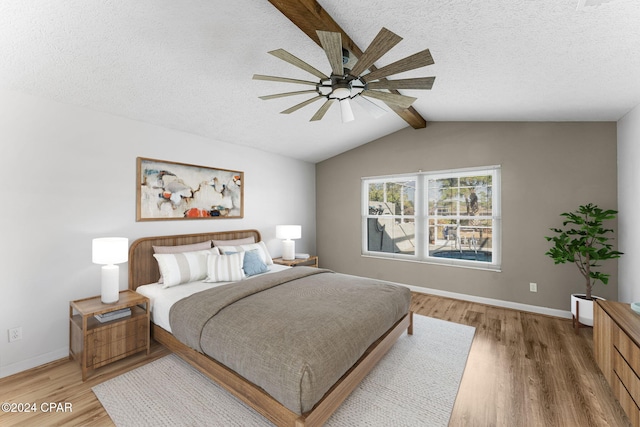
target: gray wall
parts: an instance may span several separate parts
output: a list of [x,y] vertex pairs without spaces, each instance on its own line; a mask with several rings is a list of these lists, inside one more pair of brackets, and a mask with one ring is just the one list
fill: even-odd
[[[316,187],[317,248],[321,266],[341,272],[388,280],[416,286],[561,310],[569,310],[569,294],[584,291],[583,278],[573,265],[554,265],[552,260],[544,255],[549,246],[543,236],[549,235],[549,227],[561,226],[560,213],[576,209],[581,204],[594,203],[606,208],[617,208],[616,157],[616,122],[589,123],[436,122],[421,130],[407,128],[320,163],[316,165]],[[361,177],[418,171],[428,171],[490,165],[502,165],[502,272],[496,272],[361,256]],[[612,274],[609,286],[598,285],[595,289],[596,294],[609,299],[617,299],[617,260],[606,262],[604,271]],[[538,293],[529,292],[529,282],[538,282]],[[609,224],[616,229],[616,221]]]

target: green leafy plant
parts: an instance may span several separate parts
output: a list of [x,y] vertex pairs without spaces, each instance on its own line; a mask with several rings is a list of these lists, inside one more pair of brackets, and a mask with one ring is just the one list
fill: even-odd
[[563,228],[550,228],[557,235],[544,238],[548,241],[553,242],[554,246],[545,253],[554,260],[554,264],[563,264],[569,262],[575,263],[579,270],[586,280],[586,286],[585,299],[592,300],[592,287],[599,281],[606,285],[610,275],[594,270],[601,266],[599,262],[610,259],[619,258],[623,253],[613,249],[609,235],[614,230],[603,227],[604,221],[614,219],[618,212],[614,210],[604,210],[593,204],[587,204],[572,212],[559,214],[566,218],[563,222]]

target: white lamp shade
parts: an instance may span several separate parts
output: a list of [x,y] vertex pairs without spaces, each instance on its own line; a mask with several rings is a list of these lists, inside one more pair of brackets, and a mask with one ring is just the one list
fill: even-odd
[[276,238],[281,239],[301,239],[301,225],[276,225]]
[[96,264],[109,265],[127,262],[128,258],[128,239],[121,237],[110,237],[106,238],[97,238],[92,240],[92,262]]

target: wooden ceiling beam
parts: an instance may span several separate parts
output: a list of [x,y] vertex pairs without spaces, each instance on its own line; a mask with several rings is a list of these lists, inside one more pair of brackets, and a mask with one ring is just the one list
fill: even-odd
[[[270,3],[299,28],[309,37],[321,47],[322,46],[316,30],[337,32],[341,34],[343,47],[350,51],[357,58],[361,57],[363,52],[348,35],[322,7],[316,0],[269,0]],[[404,108],[388,104],[390,108],[411,126],[416,129],[424,128],[427,124],[426,120],[412,107]],[[391,93],[400,94],[397,90],[390,90]],[[376,67],[372,66],[368,69],[375,71]]]

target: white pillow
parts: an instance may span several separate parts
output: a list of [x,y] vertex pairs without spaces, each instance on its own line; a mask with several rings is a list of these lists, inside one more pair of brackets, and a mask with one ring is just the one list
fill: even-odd
[[218,249],[215,248],[207,250],[169,254],[153,254],[154,258],[156,258],[163,281],[163,288],[167,288],[185,283],[202,280],[207,277],[207,260],[210,255],[219,254]]
[[258,250],[261,259],[264,263],[268,265],[272,265],[273,263],[272,257],[270,255],[266,246],[263,241],[252,244],[248,244],[235,246],[220,246],[218,247],[223,254],[229,252],[241,252],[254,250]]
[[244,252],[238,252],[227,255],[212,255],[208,257],[207,264],[207,276],[204,282],[221,282],[238,281],[244,279],[244,273],[242,268],[243,264]]
[[[212,241],[208,240],[203,242],[192,244],[181,245],[173,246],[153,246],[154,253],[161,254],[169,254],[176,253],[191,252],[211,249]],[[157,283],[163,284],[163,279],[162,274]],[[218,251],[215,253],[219,253]]]

